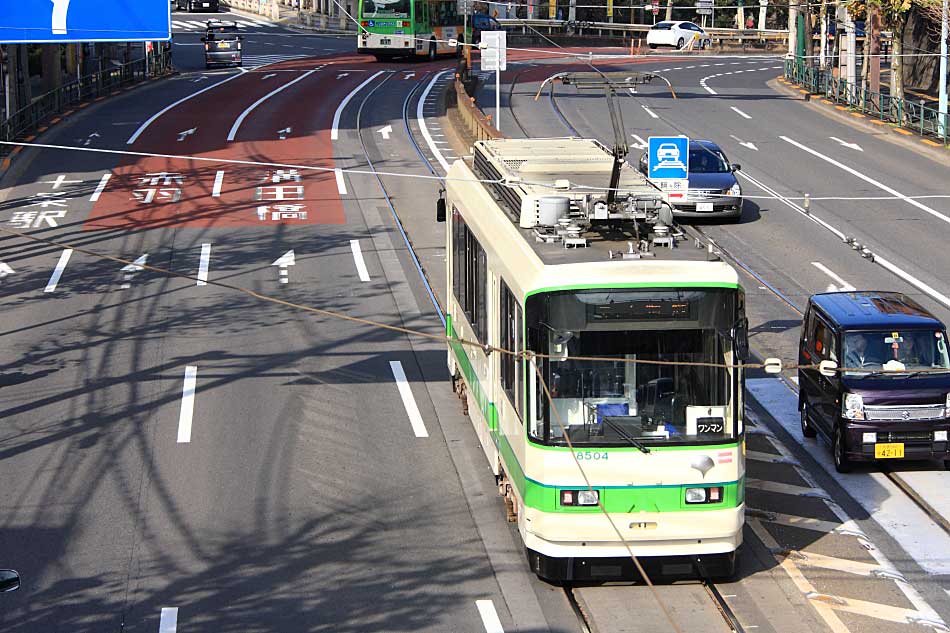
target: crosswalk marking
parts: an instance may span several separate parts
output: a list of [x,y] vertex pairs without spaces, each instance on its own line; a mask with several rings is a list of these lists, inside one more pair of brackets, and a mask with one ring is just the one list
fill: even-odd
[[287,61],[306,58],[309,55],[300,54],[288,55],[273,54],[269,55],[243,55],[243,62],[246,67],[257,67]]
[[[188,30],[203,30],[207,28],[207,20],[200,21],[194,20],[172,20],[172,25],[176,28]],[[270,28],[278,28],[278,25],[270,23],[251,21],[245,19],[239,20],[233,20],[229,18],[224,18],[223,21],[230,22],[235,22],[240,26],[246,28],[259,28],[263,27]],[[216,19],[223,19],[221,18],[213,18]]]

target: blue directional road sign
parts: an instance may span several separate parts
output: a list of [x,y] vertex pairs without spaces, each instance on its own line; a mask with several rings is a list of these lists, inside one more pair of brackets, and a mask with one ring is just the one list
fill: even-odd
[[688,179],[689,138],[683,136],[669,137],[651,137],[648,140],[649,147],[648,152],[648,177],[652,179]]
[[0,11],[0,43],[38,43],[159,41],[171,39],[171,6],[168,0],[2,0]]

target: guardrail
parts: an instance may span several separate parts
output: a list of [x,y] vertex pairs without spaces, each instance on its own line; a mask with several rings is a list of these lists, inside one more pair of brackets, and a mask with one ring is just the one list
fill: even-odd
[[[0,122],[0,139],[8,141],[37,132],[42,125],[54,117],[81,103],[103,98],[121,88],[169,73],[172,69],[170,52],[166,50],[149,56],[147,61],[143,58],[81,77],[36,98],[28,105],[12,113],[10,117]],[[13,149],[9,146],[0,146],[0,157],[10,154]]]
[[950,144],[946,119],[942,134],[939,123],[939,111],[926,105],[924,99],[917,102],[904,98],[894,97],[886,93],[869,91],[864,85],[850,84],[844,79],[835,76],[828,70],[824,70],[806,63],[802,60],[787,59],[785,63],[784,76],[812,94],[820,95],[837,104],[847,106],[852,110],[918,133],[923,137],[936,139],[946,147]]

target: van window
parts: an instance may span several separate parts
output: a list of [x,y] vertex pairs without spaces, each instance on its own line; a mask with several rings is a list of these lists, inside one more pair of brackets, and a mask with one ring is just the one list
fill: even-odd
[[812,348],[821,360],[830,360],[837,361],[837,355],[833,331],[829,325],[821,318],[813,315],[814,327],[813,334],[811,337]]

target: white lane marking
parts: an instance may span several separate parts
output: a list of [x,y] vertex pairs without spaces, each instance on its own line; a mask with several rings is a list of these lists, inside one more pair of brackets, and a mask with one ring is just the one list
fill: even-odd
[[207,285],[211,250],[211,243],[203,243],[201,246],[201,251],[199,263],[197,286],[203,286]]
[[950,217],[940,213],[916,200],[909,198],[898,191],[884,184],[865,175],[858,171],[785,136],[780,136],[781,139],[857,177],[918,208],[945,222],[950,223]]
[[639,149],[648,149],[648,143],[641,136],[634,134],[630,134],[636,143],[632,144],[634,148]]
[[279,266],[279,281],[281,284],[285,284],[289,283],[289,273],[288,266],[295,266],[295,255],[294,250],[290,250],[272,263],[273,266]]
[[368,273],[359,242],[358,240],[350,240],[351,249],[360,280],[366,282],[370,281],[370,277]]
[[475,605],[478,610],[484,625],[486,633],[504,633],[504,631],[492,600],[476,600]]
[[176,633],[177,629],[178,608],[172,607],[173,608],[166,607],[161,609],[160,623],[159,628],[159,633]]
[[378,71],[360,84],[354,89],[341,101],[334,114],[331,130],[331,140],[338,140],[339,135],[338,128],[343,110],[349,102],[356,94],[377,77],[387,71]]
[[14,269],[10,266],[4,262],[0,262],[0,281],[7,276],[15,273]]
[[752,117],[745,113],[741,110],[736,107],[732,106],[731,109],[741,116],[745,118],[746,119],[751,119]]
[[338,189],[339,195],[347,195],[347,190],[343,175],[343,172],[341,168],[335,168],[334,170],[336,182]]
[[205,92],[213,89],[241,76],[244,73],[239,73],[225,79],[195,92],[167,106],[155,114],[143,123],[132,135],[127,141],[129,145],[133,144],[144,131],[157,119],[167,112],[181,104]]
[[836,141],[841,145],[858,151],[863,152],[864,150],[856,143],[847,142],[837,137],[831,136],[830,139]]
[[[439,149],[435,144],[427,126],[423,112],[424,105],[428,96],[438,80],[445,74],[452,71],[442,71],[434,76],[420,97],[417,106],[416,118],[421,132],[430,150],[443,169],[448,171],[449,164]],[[433,125],[433,129],[439,126]]]
[[390,361],[390,366],[405,408],[409,417],[410,423],[413,429],[415,436],[421,438],[428,437],[428,433],[425,426],[403,369],[401,361]]
[[233,141],[242,123],[249,114],[260,105],[275,95],[298,82],[304,80],[310,75],[317,71],[317,69],[312,69],[300,76],[284,84],[268,93],[256,101],[239,115],[232,126],[227,136],[227,141]]
[[182,396],[177,439],[177,443],[189,443],[191,439],[191,435],[197,374],[197,366],[189,365],[185,367],[183,385]]
[[220,197],[221,193],[224,175],[225,171],[219,169],[216,173],[213,185],[212,193],[212,197]]
[[121,268],[120,271],[124,273],[124,280],[121,286],[122,289],[127,289],[131,287],[131,281],[134,274],[144,269],[147,262],[148,254],[146,253],[139,257],[132,263]]
[[832,271],[823,264],[819,262],[810,262],[814,267],[823,272],[830,278],[838,283],[838,286],[831,285],[827,288],[829,292],[852,292],[856,290],[854,286],[851,285],[838,275]]
[[701,82],[701,86],[709,93],[715,95],[719,94],[716,91],[709,87],[703,82]]
[[59,281],[67,265],[73,251],[73,249],[64,249],[52,274],[43,292],[49,293],[54,292]]
[[104,191],[111,177],[112,173],[105,173],[101,178],[93,193],[90,197],[89,202],[97,202]]
[[644,110],[649,114],[649,116],[655,119],[659,118],[659,116],[651,110],[648,106],[644,105],[640,107]]

